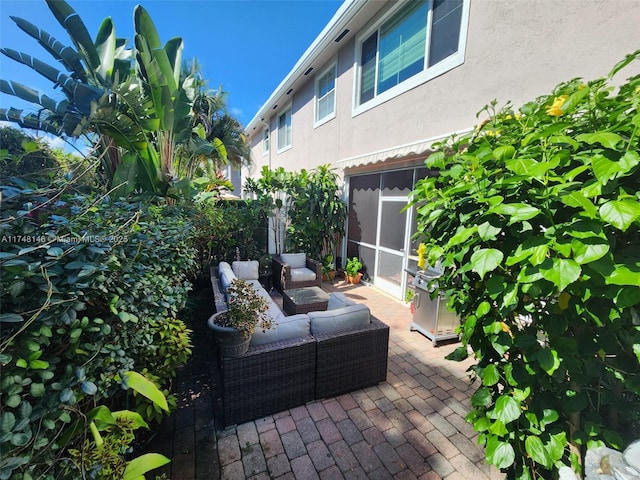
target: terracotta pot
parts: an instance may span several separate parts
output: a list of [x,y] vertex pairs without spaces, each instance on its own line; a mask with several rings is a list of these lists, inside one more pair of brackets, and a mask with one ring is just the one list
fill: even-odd
[[323,280],[328,281],[332,281],[334,280],[336,275],[336,271],[335,270],[328,273],[323,273],[322,278],[323,276]]
[[359,272],[354,276],[350,276],[345,274],[346,278],[348,283],[353,284],[359,284],[363,275],[363,274]]
[[251,337],[246,337],[238,330],[234,328],[221,326],[216,323],[217,317],[226,312],[221,312],[213,314],[208,320],[208,326],[214,333],[215,339],[221,354],[225,357],[239,357],[248,351]]

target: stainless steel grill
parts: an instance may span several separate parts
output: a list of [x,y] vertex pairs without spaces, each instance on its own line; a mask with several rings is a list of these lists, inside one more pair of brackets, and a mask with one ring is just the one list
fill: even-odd
[[458,317],[454,313],[449,311],[446,306],[447,301],[440,293],[435,299],[431,299],[429,283],[440,276],[441,272],[431,269],[426,269],[415,272],[411,272],[414,276],[413,286],[415,287],[415,293],[413,301],[414,311],[411,325],[411,329],[419,332],[432,340],[433,346],[437,346],[437,342],[441,340],[458,338],[458,334],[454,332],[460,322]]

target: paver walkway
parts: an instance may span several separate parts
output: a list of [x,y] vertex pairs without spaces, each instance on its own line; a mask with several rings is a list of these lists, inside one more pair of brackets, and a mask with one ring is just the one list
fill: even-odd
[[[390,326],[389,360],[387,381],[380,385],[311,403],[251,422],[216,431],[212,406],[215,402],[215,359],[198,343],[194,351],[194,360],[180,375],[180,409],[164,427],[153,447],[172,458],[172,463],[164,470],[172,480],[207,479],[332,479],[470,479],[479,480],[504,478],[502,474],[486,464],[474,430],[464,419],[469,410],[469,397],[473,392],[466,371],[470,361],[459,363],[445,360],[445,356],[460,344],[443,342],[435,349],[430,340],[418,333],[410,331],[411,313],[405,305],[367,285],[350,286],[338,279],[333,285],[324,283],[323,288],[329,291],[340,290],[355,301],[366,303],[374,315]],[[205,331],[196,332],[196,343],[212,342]]]

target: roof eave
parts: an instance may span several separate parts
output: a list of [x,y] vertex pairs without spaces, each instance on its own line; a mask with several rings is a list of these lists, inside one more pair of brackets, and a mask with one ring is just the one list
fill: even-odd
[[280,98],[284,96],[291,86],[299,77],[303,75],[325,49],[331,45],[349,23],[365,5],[372,0],[345,0],[329,22],[278,86],[271,95],[254,116],[245,129],[245,131],[248,135],[269,116],[269,112]]

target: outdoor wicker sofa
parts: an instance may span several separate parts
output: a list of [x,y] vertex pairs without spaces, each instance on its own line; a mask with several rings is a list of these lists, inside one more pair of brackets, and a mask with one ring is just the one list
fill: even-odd
[[[219,369],[221,380],[221,417],[218,422],[223,426],[242,423],[295,407],[314,400],[330,397],[380,383],[386,380],[389,334],[389,327],[371,315],[369,323],[331,332],[322,332],[260,344],[252,344],[247,353],[235,358],[219,358]],[[220,280],[214,266],[211,277],[217,312],[227,308]],[[330,311],[296,315],[297,319],[307,318],[311,321],[323,321],[327,318],[325,325],[336,321],[342,309]],[[362,313],[366,308],[361,303],[347,308]]]

